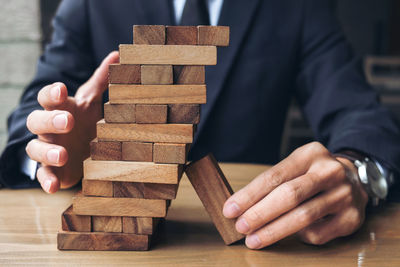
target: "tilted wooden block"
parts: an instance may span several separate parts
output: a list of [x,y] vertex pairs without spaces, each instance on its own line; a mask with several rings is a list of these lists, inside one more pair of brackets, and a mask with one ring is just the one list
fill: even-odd
[[121,160],[122,158],[122,144],[121,142],[113,141],[98,141],[97,138],[93,140],[92,140],[90,144],[90,154],[92,159],[95,160]]
[[229,40],[230,30],[228,26],[198,26],[198,44],[201,45],[223,46],[229,46]]
[[118,216],[92,216],[92,231],[95,232],[122,232],[122,217]]
[[122,160],[131,161],[153,162],[153,143],[135,142],[123,142],[122,145]]
[[200,112],[201,110],[200,105],[192,104],[170,104],[172,105],[168,105],[168,117],[167,119],[168,123],[189,124],[198,124],[200,121]]
[[141,66],[137,64],[138,65],[130,65],[114,64],[110,64],[109,67],[109,83],[118,84],[140,84],[141,82]]
[[178,184],[182,173],[182,165],[174,164],[156,164],[152,162],[140,162],[118,161],[94,161],[89,158],[84,161],[84,179],[89,180],[114,181],[127,182],[161,183],[164,184]]
[[197,27],[195,26],[167,26],[166,29],[166,44],[169,45],[197,45],[198,33]]
[[173,72],[172,65],[142,65],[141,68],[141,83],[150,85],[153,84],[153,85],[160,84],[172,84],[173,82]]
[[189,150],[190,145],[188,144],[180,144],[160,143],[155,143],[153,147],[153,161],[156,163],[168,163],[185,164],[187,161],[187,157]]
[[168,106],[166,105],[155,105],[141,104],[137,104],[136,107],[136,123],[140,123],[159,124],[167,123],[167,118]]
[[113,186],[111,181],[104,181],[90,180],[83,178],[82,181],[82,191],[83,195],[88,196],[98,196],[109,197],[113,197]]
[[119,46],[120,56],[120,64],[139,64],[184,65],[217,65],[217,51],[216,46],[203,46],[187,45],[183,46],[179,45],[136,45],[122,44]]
[[206,92],[206,85],[126,85],[110,84],[109,95],[109,101],[113,104],[148,104],[205,104],[207,99]]
[[157,225],[158,224],[160,220],[159,218],[141,217],[122,217],[123,225],[123,232],[125,233],[140,234],[144,234],[151,235],[155,232]]
[[102,120],[97,123],[97,138],[101,141],[130,141],[151,142],[174,143],[193,143],[194,127],[190,124],[115,124],[117,123],[107,124]]
[[133,42],[134,44],[155,45],[164,45],[165,43],[166,35],[165,26],[161,25],[134,25],[133,28]]
[[57,242],[59,250],[78,250],[101,251],[134,251],[138,250],[141,251],[148,250],[150,245],[150,236],[146,235],[142,235],[123,233],[104,233],[98,232],[94,233],[86,232],[70,232],[60,231],[57,236]]
[[173,66],[173,76],[174,84],[205,84],[205,66],[193,66],[175,65],[177,66]]
[[117,182],[113,182],[114,197],[123,198],[127,197],[128,198],[133,198],[156,199],[163,199],[168,200],[176,198],[178,188],[178,184],[166,184],[144,183]]
[[112,104],[108,103],[104,104],[104,118],[107,123],[135,123],[135,105],[133,104]]
[[211,154],[197,161],[189,164],[185,171],[190,181],[199,197],[214,223],[225,243],[228,245],[244,238],[244,236],[236,231],[235,226],[235,219],[228,219],[223,216],[222,212],[224,203],[233,193],[233,191],[214,157]]
[[67,231],[90,232],[91,230],[91,218],[90,216],[78,215],[73,212],[73,210],[72,205],[66,209],[63,213],[61,217],[62,217],[62,230]]

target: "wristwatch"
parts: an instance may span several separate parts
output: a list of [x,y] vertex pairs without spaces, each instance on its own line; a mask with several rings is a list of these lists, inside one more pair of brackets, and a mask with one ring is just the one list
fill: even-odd
[[377,163],[368,157],[362,155],[352,151],[344,151],[339,153],[333,154],[337,157],[342,157],[347,159],[353,162],[358,171],[358,176],[361,183],[367,193],[371,198],[373,206],[377,206],[380,200],[384,200],[388,194],[389,182],[384,172],[377,164]]

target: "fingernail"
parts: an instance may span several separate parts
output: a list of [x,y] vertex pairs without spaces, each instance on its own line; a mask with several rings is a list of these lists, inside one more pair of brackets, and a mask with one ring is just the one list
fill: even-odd
[[230,217],[228,218],[236,217],[240,215],[240,209],[238,205],[234,202],[229,202],[224,208],[223,213],[225,217]]
[[236,228],[239,233],[247,233],[250,229],[250,228],[246,220],[244,219],[246,218],[243,218],[239,219],[236,223]]
[[60,155],[60,151],[56,149],[50,149],[47,153],[47,157],[50,162],[58,164],[59,162]]
[[254,234],[247,236],[246,241],[246,246],[251,249],[256,249],[260,247],[261,243],[260,239],[259,239],[258,235]]
[[52,184],[51,180],[47,179],[49,180],[45,180],[43,185],[43,189],[47,192],[49,193],[50,192],[51,184]]
[[59,130],[65,130],[67,126],[68,120],[67,116],[64,114],[59,114],[54,117],[53,122],[54,127]]
[[56,86],[55,86],[51,89],[50,94],[53,101],[59,101],[61,93],[61,89],[59,85],[58,85]]

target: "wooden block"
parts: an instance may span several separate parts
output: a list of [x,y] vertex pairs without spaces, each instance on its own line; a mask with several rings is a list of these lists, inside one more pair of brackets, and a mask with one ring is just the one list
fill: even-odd
[[193,66],[175,65],[177,66],[173,66],[173,76],[174,84],[205,84],[205,66]]
[[151,142],[174,143],[192,143],[193,139],[194,129],[193,125],[187,124],[115,124],[117,123],[107,124],[102,120],[97,123],[97,136],[100,141],[130,141]]
[[229,42],[230,28],[227,26],[198,26],[198,44],[201,45],[223,46],[229,46]]
[[164,199],[166,200],[175,199],[177,194],[178,186],[177,184],[166,184],[144,183],[117,182],[113,182],[114,197],[123,198],[133,198],[156,199]]
[[159,123],[160,124],[167,123],[167,116],[168,106],[166,105],[153,105],[141,104],[137,104],[136,107],[136,123],[146,123],[155,124]]
[[174,164],[156,164],[152,162],[140,162],[118,161],[94,161],[89,158],[84,161],[84,172],[86,181],[87,180],[116,181],[127,182],[161,183],[164,184],[178,184],[182,173],[182,165]]
[[167,209],[167,200],[153,199],[127,198],[92,197],[83,196],[80,192],[73,197],[73,213],[80,215],[103,216],[118,216],[141,217],[165,217]]
[[92,159],[95,160],[121,160],[122,156],[122,146],[121,142],[113,141],[98,141],[97,138],[93,140],[92,140],[90,144],[90,154]]
[[104,181],[90,180],[83,178],[82,181],[82,191],[83,195],[88,196],[98,196],[109,197],[113,197],[113,186],[112,182],[108,181]]
[[166,29],[166,44],[169,45],[197,45],[198,33],[197,27],[195,26],[167,26]]
[[62,217],[62,230],[67,231],[89,232],[91,231],[91,220],[90,216],[84,216],[75,214],[73,211],[72,205],[71,205],[63,212]]
[[144,84],[172,84],[173,82],[173,72],[172,65],[142,65],[141,68],[141,83]]
[[135,105],[133,104],[112,104],[108,103],[104,104],[104,118],[107,123],[135,123]]
[[195,162],[190,163],[185,171],[191,183],[214,223],[225,243],[228,245],[244,238],[244,236],[236,231],[235,226],[235,219],[228,219],[223,216],[222,211],[224,203],[233,193],[233,191],[217,163],[214,157],[211,154]]
[[188,144],[180,144],[160,143],[155,143],[153,147],[153,161],[156,163],[168,163],[185,164],[187,161],[187,157],[189,150],[190,145]]
[[138,234],[151,235],[155,232],[157,225],[158,224],[160,220],[159,218],[139,217],[122,217],[123,232],[126,233]]
[[165,31],[165,26],[161,25],[134,25],[133,28],[133,43],[135,44],[152,45],[164,45],[165,43],[166,36]]
[[140,65],[130,65],[114,64],[110,64],[109,67],[109,83],[118,84],[140,84],[141,82],[141,69]]
[[92,231],[95,232],[122,232],[122,217],[116,216],[92,216]]
[[126,104],[124,103],[133,104],[205,104],[207,99],[206,92],[206,85],[123,85],[111,84],[109,88],[109,99],[111,104]]
[[153,143],[133,142],[123,142],[122,145],[122,160],[131,161],[153,162]]
[[184,104],[170,104],[172,105],[168,105],[168,117],[167,119],[168,123],[189,124],[198,124],[200,121],[200,112],[201,110],[200,105]]
[[205,46],[187,45],[183,46],[179,45],[136,45],[122,44],[119,46],[120,56],[120,64],[145,64],[178,65],[217,65],[217,50],[215,46]]
[[98,233],[82,232],[70,232],[60,231],[57,236],[57,246],[59,250],[77,250],[100,251],[143,251],[149,249],[150,241],[150,236],[146,235],[141,235],[122,233],[104,233],[96,232]]

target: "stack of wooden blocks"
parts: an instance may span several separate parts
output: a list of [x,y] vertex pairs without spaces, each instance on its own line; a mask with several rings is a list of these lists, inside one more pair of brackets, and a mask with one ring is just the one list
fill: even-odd
[[189,147],[193,140],[195,129],[200,119],[200,104],[206,104],[205,65],[215,65],[217,61],[217,46],[227,46],[229,42],[229,27],[217,26],[179,26],[137,25],[133,27],[134,44],[120,45],[120,64],[111,65],[109,69],[109,102],[104,105],[104,119],[97,123],[97,138],[91,142],[91,157],[84,162],[84,175],[81,192],[74,196],[72,205],[62,215],[62,230],[58,235],[58,248],[69,250],[147,250],[160,219],[166,217],[171,200],[175,198],[184,165],[186,164]]

